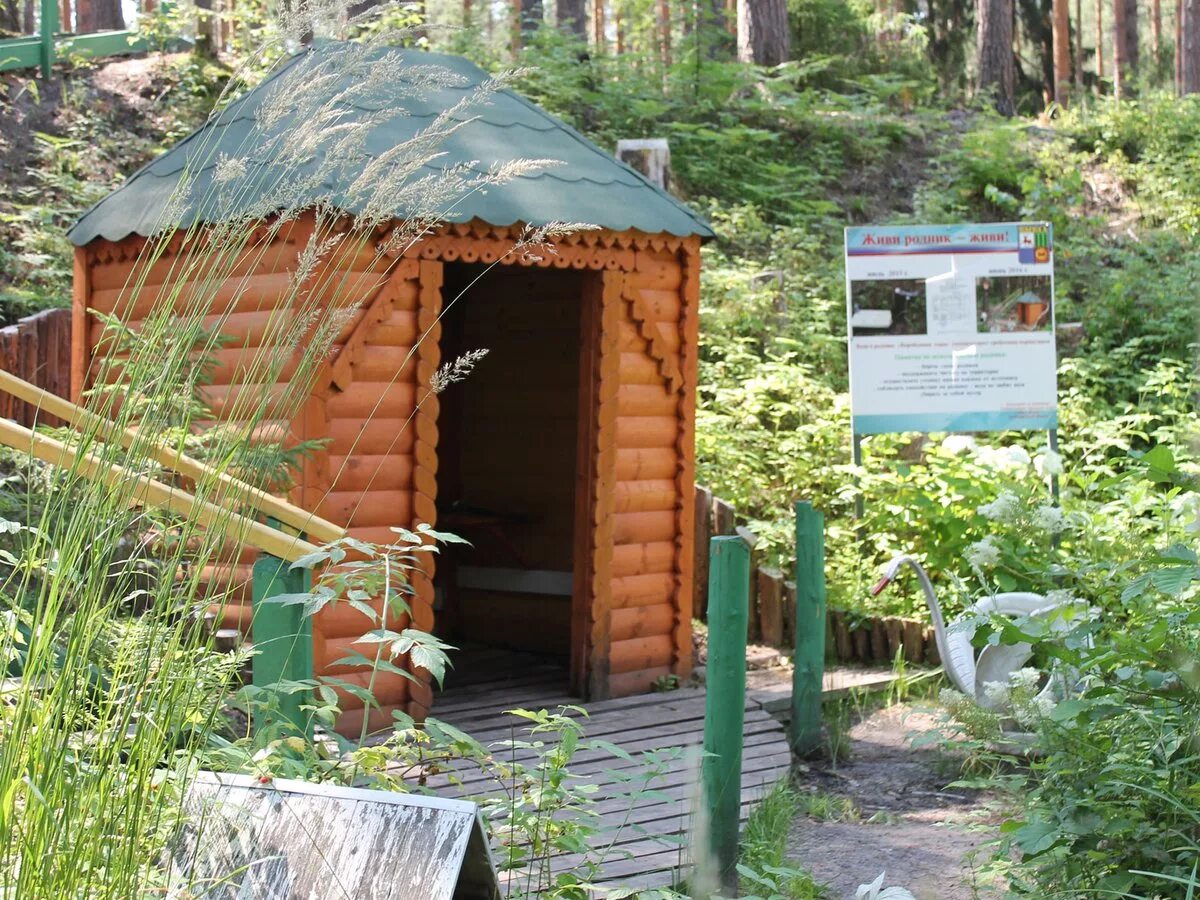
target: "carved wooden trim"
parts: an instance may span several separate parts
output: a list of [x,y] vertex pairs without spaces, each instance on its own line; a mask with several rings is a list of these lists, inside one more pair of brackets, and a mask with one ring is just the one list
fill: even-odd
[[359,320],[351,334],[318,376],[316,383],[320,385],[330,383],[339,390],[345,390],[352,382],[352,366],[359,361],[366,348],[368,338],[373,329],[391,315],[396,297],[396,289],[402,282],[414,280],[418,276],[419,264],[416,260],[400,260],[366,303],[363,316]]
[[664,347],[661,334],[657,322],[649,316],[643,306],[637,288],[627,285],[622,291],[622,299],[628,304],[630,317],[638,332],[647,343],[648,352],[655,361],[662,376],[671,391],[680,391],[683,385],[683,378],[673,352],[668,348]]

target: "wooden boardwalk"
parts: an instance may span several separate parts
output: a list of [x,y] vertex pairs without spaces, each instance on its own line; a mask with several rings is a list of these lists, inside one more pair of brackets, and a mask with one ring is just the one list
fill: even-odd
[[[641,751],[680,748],[660,761],[659,776],[647,784],[629,783],[639,766],[596,750],[579,751],[569,769],[597,786],[594,796],[602,847],[612,847],[602,855],[597,883],[641,889],[669,886],[685,876],[689,866],[690,818],[698,792],[699,749],[703,740],[705,692],[700,687],[587,703],[586,737],[611,742],[636,757]],[[520,720],[502,711],[515,708],[556,710],[559,706],[580,703],[566,693],[566,671],[558,665],[531,657],[486,652],[471,655],[471,672],[457,672],[455,681],[436,699],[432,715],[461,729],[495,750],[497,755],[529,765],[534,755],[527,751],[514,753],[504,742],[528,739]],[[769,710],[780,705],[778,691],[751,691],[747,698],[741,791],[743,820],[762,793],[787,775],[791,757],[784,728]],[[464,780],[461,786],[442,774],[429,783],[441,794],[476,799],[505,796],[505,787],[466,770],[454,774]],[[579,864],[579,855],[557,857],[551,861],[552,874]],[[631,799],[643,786],[653,793]]]

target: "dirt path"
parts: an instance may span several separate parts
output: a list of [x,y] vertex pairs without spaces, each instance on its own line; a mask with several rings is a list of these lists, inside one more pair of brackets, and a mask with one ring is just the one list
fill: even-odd
[[831,899],[853,898],[857,887],[887,871],[886,884],[906,887],[920,900],[967,900],[1000,896],[975,882],[975,856],[985,860],[989,851],[979,847],[993,838],[1000,819],[993,798],[982,793],[945,787],[957,777],[944,756],[934,750],[913,750],[910,745],[912,735],[933,728],[933,717],[903,704],[873,713],[850,729],[850,756],[835,768],[826,763],[816,764],[800,783],[814,794],[814,808],[831,798],[840,798],[832,821],[803,816],[794,823],[788,849],[789,858],[807,868],[818,881],[828,885]]

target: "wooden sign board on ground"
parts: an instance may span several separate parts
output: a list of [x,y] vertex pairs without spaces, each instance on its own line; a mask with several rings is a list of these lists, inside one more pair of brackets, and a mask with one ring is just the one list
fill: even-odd
[[306,900],[313,897],[364,900],[404,900],[417,896],[431,900],[493,900],[500,896],[495,870],[476,804],[464,801],[281,780],[263,782],[251,777],[204,772],[191,785],[185,803],[186,819],[171,858],[171,884],[210,898],[255,898],[259,900]]

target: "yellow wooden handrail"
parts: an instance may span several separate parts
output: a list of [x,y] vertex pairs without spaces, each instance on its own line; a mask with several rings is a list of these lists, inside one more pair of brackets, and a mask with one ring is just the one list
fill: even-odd
[[148,476],[131,472],[115,464],[109,463],[6,419],[0,418],[0,443],[61,468],[74,468],[86,477],[110,486],[132,481],[139,488],[130,502],[163,508],[187,517],[205,527],[211,527],[223,521],[234,524],[247,542],[276,557],[292,562],[319,549],[314,544],[202,500],[187,492],[161,483]]
[[5,371],[0,370],[0,389],[45,411],[82,430],[92,429],[105,441],[115,441],[127,449],[139,440],[147,447],[147,456],[172,471],[195,480],[216,479],[234,495],[233,499],[309,536],[319,543],[330,543],[346,537],[345,529],[241,480],[220,472],[175,450],[145,438],[135,429],[120,430],[106,419],[56,395],[50,393]]

